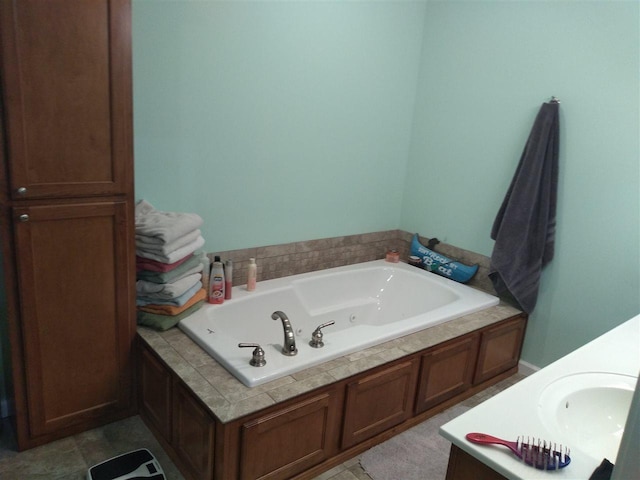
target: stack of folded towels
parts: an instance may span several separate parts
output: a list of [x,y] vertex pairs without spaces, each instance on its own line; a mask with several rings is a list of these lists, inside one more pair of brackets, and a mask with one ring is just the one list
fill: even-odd
[[161,330],[165,330],[174,326],[183,318],[199,308],[207,296],[202,283],[203,260],[195,252],[205,244],[199,228],[204,222],[198,214],[157,211],[148,201],[142,200],[136,204],[135,213],[137,323]]

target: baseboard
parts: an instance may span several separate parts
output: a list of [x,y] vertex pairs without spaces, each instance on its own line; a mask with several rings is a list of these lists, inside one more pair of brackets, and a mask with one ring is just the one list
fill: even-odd
[[518,372],[524,375],[528,376],[540,370],[540,367],[538,367],[525,361],[521,360],[519,362],[518,368]]

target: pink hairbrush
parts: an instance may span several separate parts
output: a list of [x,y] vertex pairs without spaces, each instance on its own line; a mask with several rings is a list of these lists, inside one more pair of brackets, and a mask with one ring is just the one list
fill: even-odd
[[508,441],[489,435],[481,433],[469,433],[465,436],[469,441],[479,444],[498,444],[508,447],[513,453],[527,464],[541,470],[555,470],[566,467],[570,463],[569,450],[560,446],[558,449],[555,444],[537,439],[528,439],[525,443],[524,438],[518,437],[516,441]]

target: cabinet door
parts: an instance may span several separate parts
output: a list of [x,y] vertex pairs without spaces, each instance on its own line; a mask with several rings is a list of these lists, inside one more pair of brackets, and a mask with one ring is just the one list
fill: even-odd
[[350,383],[347,387],[342,444],[344,449],[363,441],[396,425],[401,423],[412,416],[414,395],[417,376],[417,360],[398,364]]
[[213,479],[213,466],[215,421],[209,414],[193,397],[183,384],[179,383],[175,387],[174,434],[173,445],[178,456],[182,462],[183,467],[189,471],[193,478],[202,479]]
[[265,479],[287,479],[330,457],[335,452],[334,443],[337,435],[338,407],[335,395],[330,391],[243,424],[241,428],[240,478],[244,480]]
[[444,346],[432,350],[422,355],[422,364],[417,398],[416,407],[416,413],[423,412],[464,391],[471,387],[473,379],[474,371],[478,349],[478,335],[474,334]]
[[519,360],[523,341],[526,323],[526,317],[520,316],[489,329],[482,333],[477,367],[474,380],[474,384],[480,383],[512,368],[516,366]]
[[133,186],[131,169],[132,151],[130,27],[130,6],[128,0],[20,0],[3,2],[0,6],[2,101],[4,107],[10,189],[13,199],[82,196],[127,193]]
[[142,347],[139,356],[139,382],[140,394],[139,398],[140,408],[145,417],[151,422],[166,441],[171,443],[172,380],[170,375],[166,368],[146,347]]
[[135,329],[133,314],[133,250],[129,244],[132,237],[132,215],[124,202],[104,202],[100,203],[25,207],[13,209],[15,220],[15,243],[25,367],[29,428],[32,435],[44,434],[124,411],[131,405],[131,345]]

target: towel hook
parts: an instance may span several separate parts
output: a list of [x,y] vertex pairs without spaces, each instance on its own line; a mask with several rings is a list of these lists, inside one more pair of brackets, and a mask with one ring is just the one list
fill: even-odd
[[551,103],[555,103],[560,104],[560,100],[557,97],[553,96],[552,97],[550,101]]

